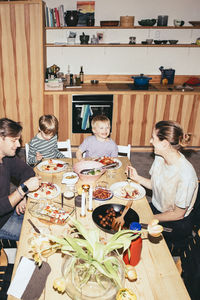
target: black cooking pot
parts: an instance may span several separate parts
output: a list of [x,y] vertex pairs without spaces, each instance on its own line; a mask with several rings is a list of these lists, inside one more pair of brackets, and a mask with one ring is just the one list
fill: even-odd
[[134,84],[137,86],[144,86],[142,85],[147,86],[149,84],[149,80],[153,79],[150,77],[144,76],[144,74],[140,74],[140,76],[132,76],[131,78],[135,79],[134,80]]

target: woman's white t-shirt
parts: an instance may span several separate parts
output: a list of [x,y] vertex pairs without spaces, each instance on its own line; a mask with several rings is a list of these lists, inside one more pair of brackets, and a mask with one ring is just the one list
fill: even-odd
[[189,215],[192,209],[195,202],[198,188],[198,181],[196,173],[193,167],[189,161],[180,153],[180,157],[175,164],[171,165],[166,164],[163,157],[156,155],[150,171],[152,187],[153,196],[152,197],[152,202],[156,209],[162,212],[173,210],[175,205],[178,207],[185,209],[187,207],[189,208],[186,212],[185,217]]

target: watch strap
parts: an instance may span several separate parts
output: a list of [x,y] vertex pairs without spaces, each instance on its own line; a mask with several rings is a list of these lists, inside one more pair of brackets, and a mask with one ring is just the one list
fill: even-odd
[[29,192],[29,190],[27,186],[26,186],[23,182],[20,186],[22,190],[25,194],[28,194]]

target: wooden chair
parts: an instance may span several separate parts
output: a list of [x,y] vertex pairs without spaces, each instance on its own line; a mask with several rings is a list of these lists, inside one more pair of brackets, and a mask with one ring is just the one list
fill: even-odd
[[70,139],[65,140],[67,141],[58,141],[58,148],[63,155],[67,158],[72,158],[71,145]]
[[130,144],[126,145],[128,146],[118,145],[118,156],[127,156],[130,161],[131,144],[130,146]]

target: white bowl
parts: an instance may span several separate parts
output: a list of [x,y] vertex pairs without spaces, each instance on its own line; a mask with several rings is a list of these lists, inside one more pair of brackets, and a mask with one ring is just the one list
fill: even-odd
[[[73,185],[77,183],[75,182],[77,182],[79,178],[77,174],[74,172],[67,172],[63,174],[62,183],[70,185]],[[72,177],[74,178],[67,178],[69,177],[73,176]]]

